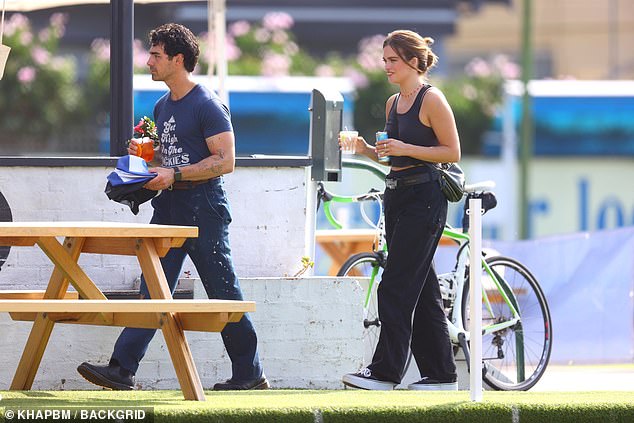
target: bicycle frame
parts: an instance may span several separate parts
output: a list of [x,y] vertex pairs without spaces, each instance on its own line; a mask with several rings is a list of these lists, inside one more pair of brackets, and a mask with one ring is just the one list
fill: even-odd
[[[467,247],[470,241],[470,236],[447,225],[443,231],[443,236],[458,242],[459,249],[454,269],[449,273],[456,284],[456,294],[453,300],[452,313],[447,319],[450,338],[453,344],[460,345],[461,334],[467,342],[471,339],[469,332],[464,326],[461,306],[463,296],[466,295],[464,288],[466,277],[466,270],[469,264],[469,251]],[[500,295],[511,311],[512,317],[505,321],[483,326],[482,331],[483,336],[516,325],[520,320],[519,310],[517,308],[517,300],[508,295],[513,295],[502,276],[493,271],[482,256],[481,261],[482,267],[494,285],[496,294]],[[339,203],[351,203],[367,201],[380,201],[381,192],[373,191],[366,194],[351,196],[336,195],[326,191],[321,183],[319,187],[320,198],[324,198],[324,212],[329,223],[336,229],[341,229],[342,225],[338,222],[332,213],[331,206],[332,201]],[[366,220],[371,226],[377,229],[379,242],[375,251],[382,251],[387,252],[383,229],[383,215],[381,211],[379,222],[375,224]],[[366,315],[370,300],[379,270],[379,266],[375,266],[372,270],[369,280],[369,286],[364,301],[364,313]],[[495,318],[485,286],[482,291],[483,302],[491,316]],[[438,279],[447,275],[441,274]]]
[[[483,280],[482,293],[483,320],[482,335],[491,340],[490,347],[498,349],[482,361],[483,378],[492,388],[503,390],[529,389],[538,381],[549,358],[552,333],[548,306],[536,280],[519,261],[506,257],[486,257],[484,253],[480,259]],[[456,229],[446,225],[443,231],[443,236],[456,242],[458,249],[453,270],[438,276],[446,314],[446,318],[450,339],[453,345],[463,350],[469,367],[469,347],[470,333],[465,327],[463,312],[468,310],[466,300],[469,294],[465,288],[469,280],[470,261],[467,210],[463,210],[462,229]],[[376,328],[380,327],[376,297],[381,271],[389,254],[384,234],[385,220],[381,209],[378,221],[367,218],[364,207],[360,205],[363,219],[377,231],[376,242],[371,251],[350,256],[338,274],[346,275],[350,269],[358,265],[364,275],[369,275],[368,288],[363,300],[364,334],[376,340],[377,333]],[[328,192],[320,182],[318,205],[323,199],[325,215],[333,228],[343,228],[331,211],[331,202],[352,203],[374,200],[382,207],[382,192],[372,190],[366,194],[354,196],[341,196]],[[482,198],[482,211],[488,211],[496,206],[497,201],[492,191],[494,184],[489,180],[466,186],[467,198]],[[525,336],[525,326],[531,330],[536,322],[535,318],[544,320],[544,340],[543,349],[527,355]],[[343,166],[365,170],[381,178],[387,176],[383,167],[361,160],[343,159]],[[526,304],[523,289],[516,289],[516,283],[527,283],[529,293],[540,308],[539,315],[529,314],[525,317],[519,317],[527,311],[520,308],[520,299]],[[505,340],[514,340],[515,345],[510,355],[506,349],[502,350]],[[530,376],[524,372],[533,365]],[[507,354],[512,366],[507,367]],[[507,370],[516,373],[512,377]],[[535,357],[539,360],[535,368]]]
[[[457,288],[451,315],[451,319],[447,319],[451,338],[453,343],[458,344],[459,334],[463,333],[468,341],[470,337],[469,333],[463,325],[462,308],[455,306],[462,304],[462,298],[466,293],[464,292],[465,276],[469,260],[469,251],[466,247],[470,241],[469,235],[446,226],[443,232],[443,236],[447,237],[459,243],[459,250],[455,268],[451,273],[455,278]],[[482,331],[483,335],[492,333],[513,326],[521,320],[516,306],[517,302],[514,298],[512,300],[507,293],[511,291],[504,288],[503,284],[506,285],[502,277],[492,270],[488,265],[482,256],[481,264],[487,274],[491,279],[500,295],[511,311],[512,318],[504,322],[483,326]],[[494,317],[494,313],[490,304],[489,296],[487,295],[486,290],[483,285],[482,290],[482,297],[488,312]]]

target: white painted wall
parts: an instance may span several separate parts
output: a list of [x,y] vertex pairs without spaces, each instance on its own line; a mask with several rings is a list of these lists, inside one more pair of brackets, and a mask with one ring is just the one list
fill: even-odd
[[[267,376],[276,388],[341,388],[341,376],[362,366],[362,290],[356,281],[328,278],[280,278],[298,272],[305,249],[306,203],[305,169],[301,167],[240,167],[225,179],[233,214],[233,222],[230,228],[233,257],[246,299],[257,301],[257,311],[252,315],[258,332],[260,352]],[[0,167],[0,189],[10,206],[14,221],[111,221],[148,222],[151,216],[151,204],[143,204],[137,217],[127,207],[109,200],[103,192],[110,168],[72,167]],[[107,363],[120,328],[65,325],[56,325],[34,384],[34,389],[95,389],[78,375],[75,369],[83,361]],[[38,247],[13,247],[0,271],[0,289],[44,289],[53,267]],[[85,255],[80,258],[81,265],[103,290],[131,289],[140,271],[135,257]],[[230,376],[230,363],[218,334],[188,332],[187,336],[205,388]],[[137,382],[145,389],[177,389],[178,383],[161,334],[157,334],[138,372]],[[10,339],[15,342],[0,342],[0,389],[8,389],[30,329],[31,323],[12,321],[6,313],[0,313],[0,339]],[[185,264],[192,280],[197,276],[192,264]],[[195,282],[196,294],[204,299],[200,282]]]
[[[257,312],[251,314],[258,334],[260,356],[268,379],[274,388],[342,389],[341,376],[345,373],[355,371],[362,366],[363,354],[362,324],[363,314],[362,302],[363,289],[356,280],[349,278],[312,277],[308,278],[242,278],[241,283],[245,298],[256,301]],[[98,389],[79,376],[75,369],[82,361],[107,364],[120,328],[56,324],[32,389],[51,390]],[[209,389],[214,383],[230,378],[230,362],[218,333],[187,332],[186,334],[203,386]],[[161,332],[154,338],[137,374],[137,383],[141,389],[178,389],[179,385]],[[30,330],[32,323],[11,321],[7,313],[0,313],[0,338],[11,342],[0,342],[0,390],[8,389]],[[194,286],[195,298],[206,298],[202,284],[197,280]]]
[[[305,214],[306,192],[305,171],[304,167],[238,167],[233,174],[225,176],[226,189],[232,209],[233,221],[229,229],[234,261],[239,277],[293,276],[301,267],[301,259],[305,250]],[[107,175],[113,169],[101,167],[0,167],[0,190],[10,206],[14,221],[118,221],[148,223],[151,217],[152,209],[150,203],[144,203],[138,215],[133,215],[127,206],[109,200],[104,193]],[[0,289],[44,289],[53,267],[38,247],[13,247],[0,273]],[[140,272],[136,257],[85,255],[79,259],[87,273],[104,290],[131,289]],[[195,267],[188,261],[183,270],[196,277]]]

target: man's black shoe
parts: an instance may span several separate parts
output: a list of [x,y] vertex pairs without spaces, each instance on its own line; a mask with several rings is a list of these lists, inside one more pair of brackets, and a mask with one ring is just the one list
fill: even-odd
[[243,382],[235,381],[232,378],[224,382],[214,384],[213,390],[219,391],[230,390],[260,390],[269,389],[270,387],[269,383],[264,374],[261,378],[250,381]]
[[108,365],[95,365],[85,362],[78,366],[77,371],[88,381],[96,385],[113,390],[130,390],[134,389],[135,380],[133,374],[125,369],[121,368],[115,360],[111,360]]

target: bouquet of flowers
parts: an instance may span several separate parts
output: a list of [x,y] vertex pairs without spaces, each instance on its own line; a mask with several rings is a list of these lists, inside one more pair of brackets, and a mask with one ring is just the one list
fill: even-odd
[[152,120],[145,115],[134,128],[134,138],[149,138],[153,144],[153,148],[158,147],[159,143],[159,139],[156,126]]

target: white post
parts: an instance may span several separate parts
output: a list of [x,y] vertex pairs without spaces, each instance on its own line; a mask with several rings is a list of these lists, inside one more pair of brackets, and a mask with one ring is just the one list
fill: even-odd
[[2,15],[1,14],[0,27],[0,45],[2,45],[3,36],[4,28],[5,9],[6,7],[6,0],[3,0]]
[[[311,175],[311,167],[307,166],[305,171],[306,189],[306,206],[305,215],[306,219],[305,230],[305,256],[310,258],[311,262],[315,260],[315,241],[317,205],[317,182],[312,180]],[[304,273],[307,277],[314,275],[314,268],[310,268]]]
[[470,248],[470,330],[470,386],[471,400],[478,402],[482,400],[482,285],[481,281],[482,269],[481,263],[482,251],[482,224],[481,199],[469,199],[469,226]]
[[214,46],[214,63],[209,62],[208,75],[210,78],[212,74],[212,68],[215,68],[215,72],[218,79],[218,94],[223,103],[229,106],[229,100],[228,91],[226,86],[228,70],[226,54],[226,0],[208,0],[208,42],[209,46]]

